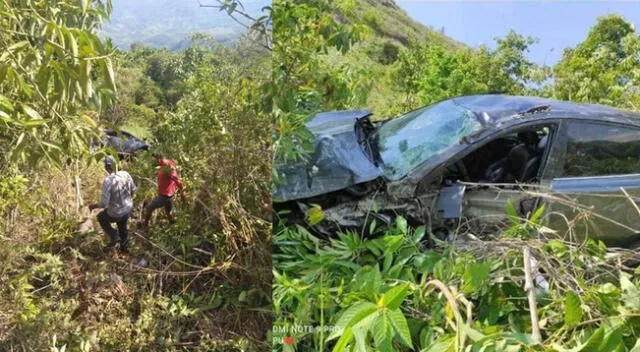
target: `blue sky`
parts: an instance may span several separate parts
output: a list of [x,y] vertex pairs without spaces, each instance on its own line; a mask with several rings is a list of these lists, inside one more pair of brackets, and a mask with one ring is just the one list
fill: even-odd
[[417,21],[430,26],[437,30],[444,26],[446,35],[474,47],[481,43],[494,47],[494,37],[501,37],[507,34],[510,29],[514,29],[519,34],[537,37],[540,41],[531,47],[529,58],[539,64],[553,65],[560,59],[564,48],[574,46],[585,39],[591,26],[595,25],[597,17],[612,13],[620,14],[628,21],[634,24],[637,32],[640,25],[640,1],[471,1],[436,1],[396,0],[397,4],[407,11],[409,15]]

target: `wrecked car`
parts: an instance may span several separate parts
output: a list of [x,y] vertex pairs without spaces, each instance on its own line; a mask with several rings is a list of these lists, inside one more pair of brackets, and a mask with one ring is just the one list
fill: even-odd
[[150,146],[147,142],[125,131],[117,131],[109,129],[105,129],[104,132],[105,136],[101,141],[101,147],[108,147],[114,149],[118,154],[121,159],[130,158],[140,152],[149,150]]
[[[534,97],[494,95],[479,95],[454,98],[414,110],[396,118],[378,122],[372,121],[370,111],[361,110],[318,113],[306,125],[315,137],[313,148],[306,159],[276,167],[279,181],[274,184],[272,195],[275,214],[286,214],[290,221],[304,223],[316,233],[327,236],[350,229],[366,232],[374,221],[378,224],[391,222],[396,216],[402,216],[413,226],[426,225],[437,236],[450,236],[464,229],[472,233],[492,233],[509,223],[508,203],[524,219],[544,205],[545,228],[553,229],[557,235],[578,240],[586,235],[612,245],[629,245],[640,240],[640,210],[635,203],[640,195],[640,115],[600,105],[580,104]],[[315,208],[322,210],[320,219],[310,221],[308,213]]]

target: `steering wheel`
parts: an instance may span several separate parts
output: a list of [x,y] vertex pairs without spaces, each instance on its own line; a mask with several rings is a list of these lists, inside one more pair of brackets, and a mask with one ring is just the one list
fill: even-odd
[[490,165],[485,171],[485,172],[484,176],[487,182],[492,183],[496,183],[504,177],[505,171],[504,162],[505,161],[501,160]]

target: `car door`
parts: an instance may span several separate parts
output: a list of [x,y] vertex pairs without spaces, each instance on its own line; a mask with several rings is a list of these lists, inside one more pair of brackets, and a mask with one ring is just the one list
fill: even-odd
[[558,123],[548,121],[540,124],[531,124],[514,126],[502,132],[497,138],[503,135],[515,133],[523,129],[536,130],[547,129],[548,133],[546,144],[540,157],[540,161],[535,182],[528,185],[513,181],[493,184],[467,185],[465,190],[462,211],[463,217],[474,231],[492,233],[504,228],[508,221],[507,204],[511,202],[520,216],[525,217],[536,209],[540,202],[538,195],[540,181],[547,167],[547,160],[558,136]]
[[556,151],[551,181],[549,185],[552,191],[551,196],[547,200],[549,207],[549,227],[558,231],[561,236],[574,240],[581,240],[587,237],[599,239],[610,245],[626,245],[637,240],[637,235],[640,231],[640,213],[636,203],[640,194],[640,129],[624,125],[595,121],[573,120],[566,120],[566,143],[561,151]]

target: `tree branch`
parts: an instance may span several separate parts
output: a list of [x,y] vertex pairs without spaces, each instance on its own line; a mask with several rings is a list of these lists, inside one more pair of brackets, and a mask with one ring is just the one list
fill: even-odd
[[524,259],[525,281],[525,285],[524,289],[527,291],[532,327],[532,340],[538,345],[541,341],[541,337],[538,319],[536,301],[533,282],[531,270],[531,261],[530,250],[528,246],[525,246],[524,251]]
[[[258,43],[263,47],[271,51],[272,49],[269,26],[268,27],[269,20],[265,20],[262,18],[258,19],[248,14],[240,0],[231,0],[231,2],[220,0],[215,0],[218,4],[203,4],[201,0],[197,0],[200,7],[211,8],[216,8],[220,10],[225,10],[231,19],[246,29],[257,33],[264,38],[265,43]],[[251,22],[250,24],[245,23],[236,17],[236,14]]]

